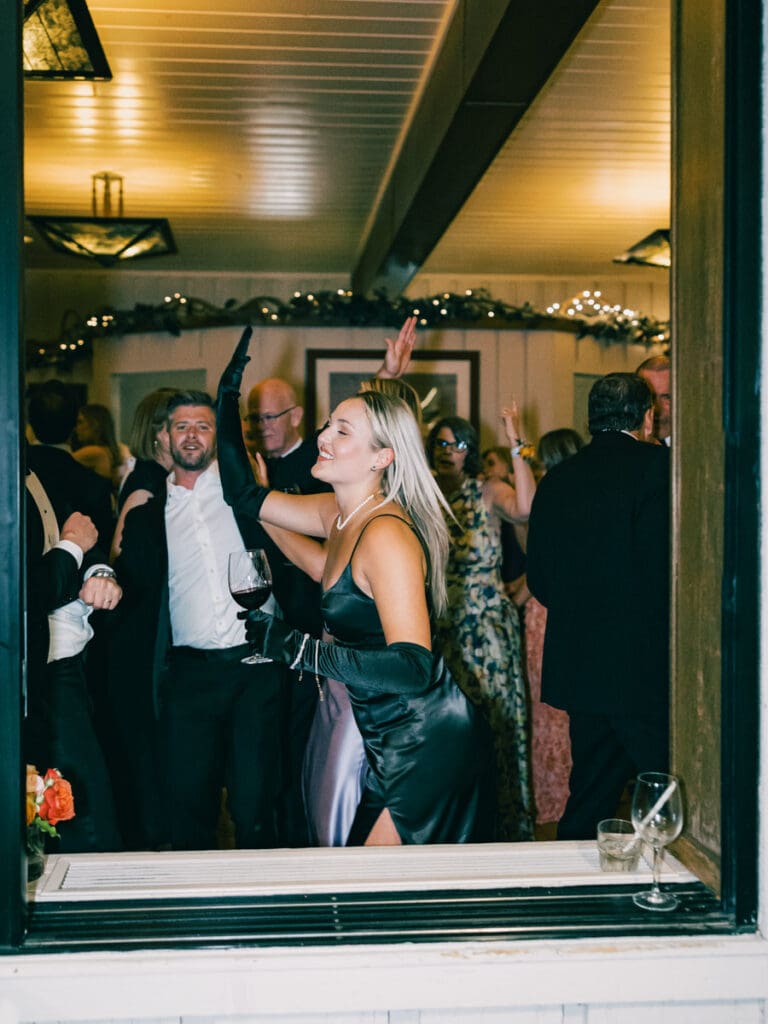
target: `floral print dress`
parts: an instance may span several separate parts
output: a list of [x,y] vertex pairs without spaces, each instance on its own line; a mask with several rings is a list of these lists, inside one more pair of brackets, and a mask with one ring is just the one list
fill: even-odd
[[452,543],[447,568],[448,609],[438,624],[439,649],[459,686],[472,701],[483,710],[491,726],[495,746],[497,805],[496,841],[528,840],[534,837],[529,775],[528,707],[522,667],[519,618],[515,607],[505,595],[500,573],[502,557],[499,529],[494,527],[482,498],[482,483],[469,477],[457,492],[446,496],[457,522],[447,521]]

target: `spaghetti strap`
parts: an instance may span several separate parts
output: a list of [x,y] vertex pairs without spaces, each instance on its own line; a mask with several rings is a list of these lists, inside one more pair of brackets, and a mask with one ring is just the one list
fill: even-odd
[[369,525],[376,520],[380,518],[395,518],[401,521],[413,531],[418,540],[418,535],[412,523],[411,523],[403,517],[393,513],[383,513],[371,517],[363,526],[354,544],[348,560],[347,565],[351,565],[352,560],[356,551],[358,545]]

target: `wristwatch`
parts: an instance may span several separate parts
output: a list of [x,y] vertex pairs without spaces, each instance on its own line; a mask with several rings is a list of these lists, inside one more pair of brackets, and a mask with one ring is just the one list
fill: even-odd
[[88,578],[107,578],[116,580],[116,574],[114,570],[107,566],[102,566],[97,568],[91,573]]

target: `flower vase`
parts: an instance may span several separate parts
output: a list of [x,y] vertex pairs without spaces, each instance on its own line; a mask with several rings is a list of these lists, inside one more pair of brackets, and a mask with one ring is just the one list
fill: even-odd
[[45,865],[45,838],[43,833],[37,828],[30,825],[27,829],[26,845],[27,853],[27,877],[30,882],[40,878],[43,873]]

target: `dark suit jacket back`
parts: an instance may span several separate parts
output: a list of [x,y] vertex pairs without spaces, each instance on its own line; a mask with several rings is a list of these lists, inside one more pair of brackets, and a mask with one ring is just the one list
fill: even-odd
[[592,443],[548,472],[538,487],[530,517],[527,557],[528,587],[548,610],[542,670],[542,699],[552,705],[574,711],[628,713],[665,707],[668,701],[669,619],[669,454],[666,448],[639,442],[619,431],[597,434]]
[[108,553],[110,549],[114,528],[114,519],[110,483],[90,469],[77,462],[67,451],[48,445],[30,445],[27,449],[27,466],[38,475],[55,509],[66,507],[91,517],[99,535],[99,548]]

